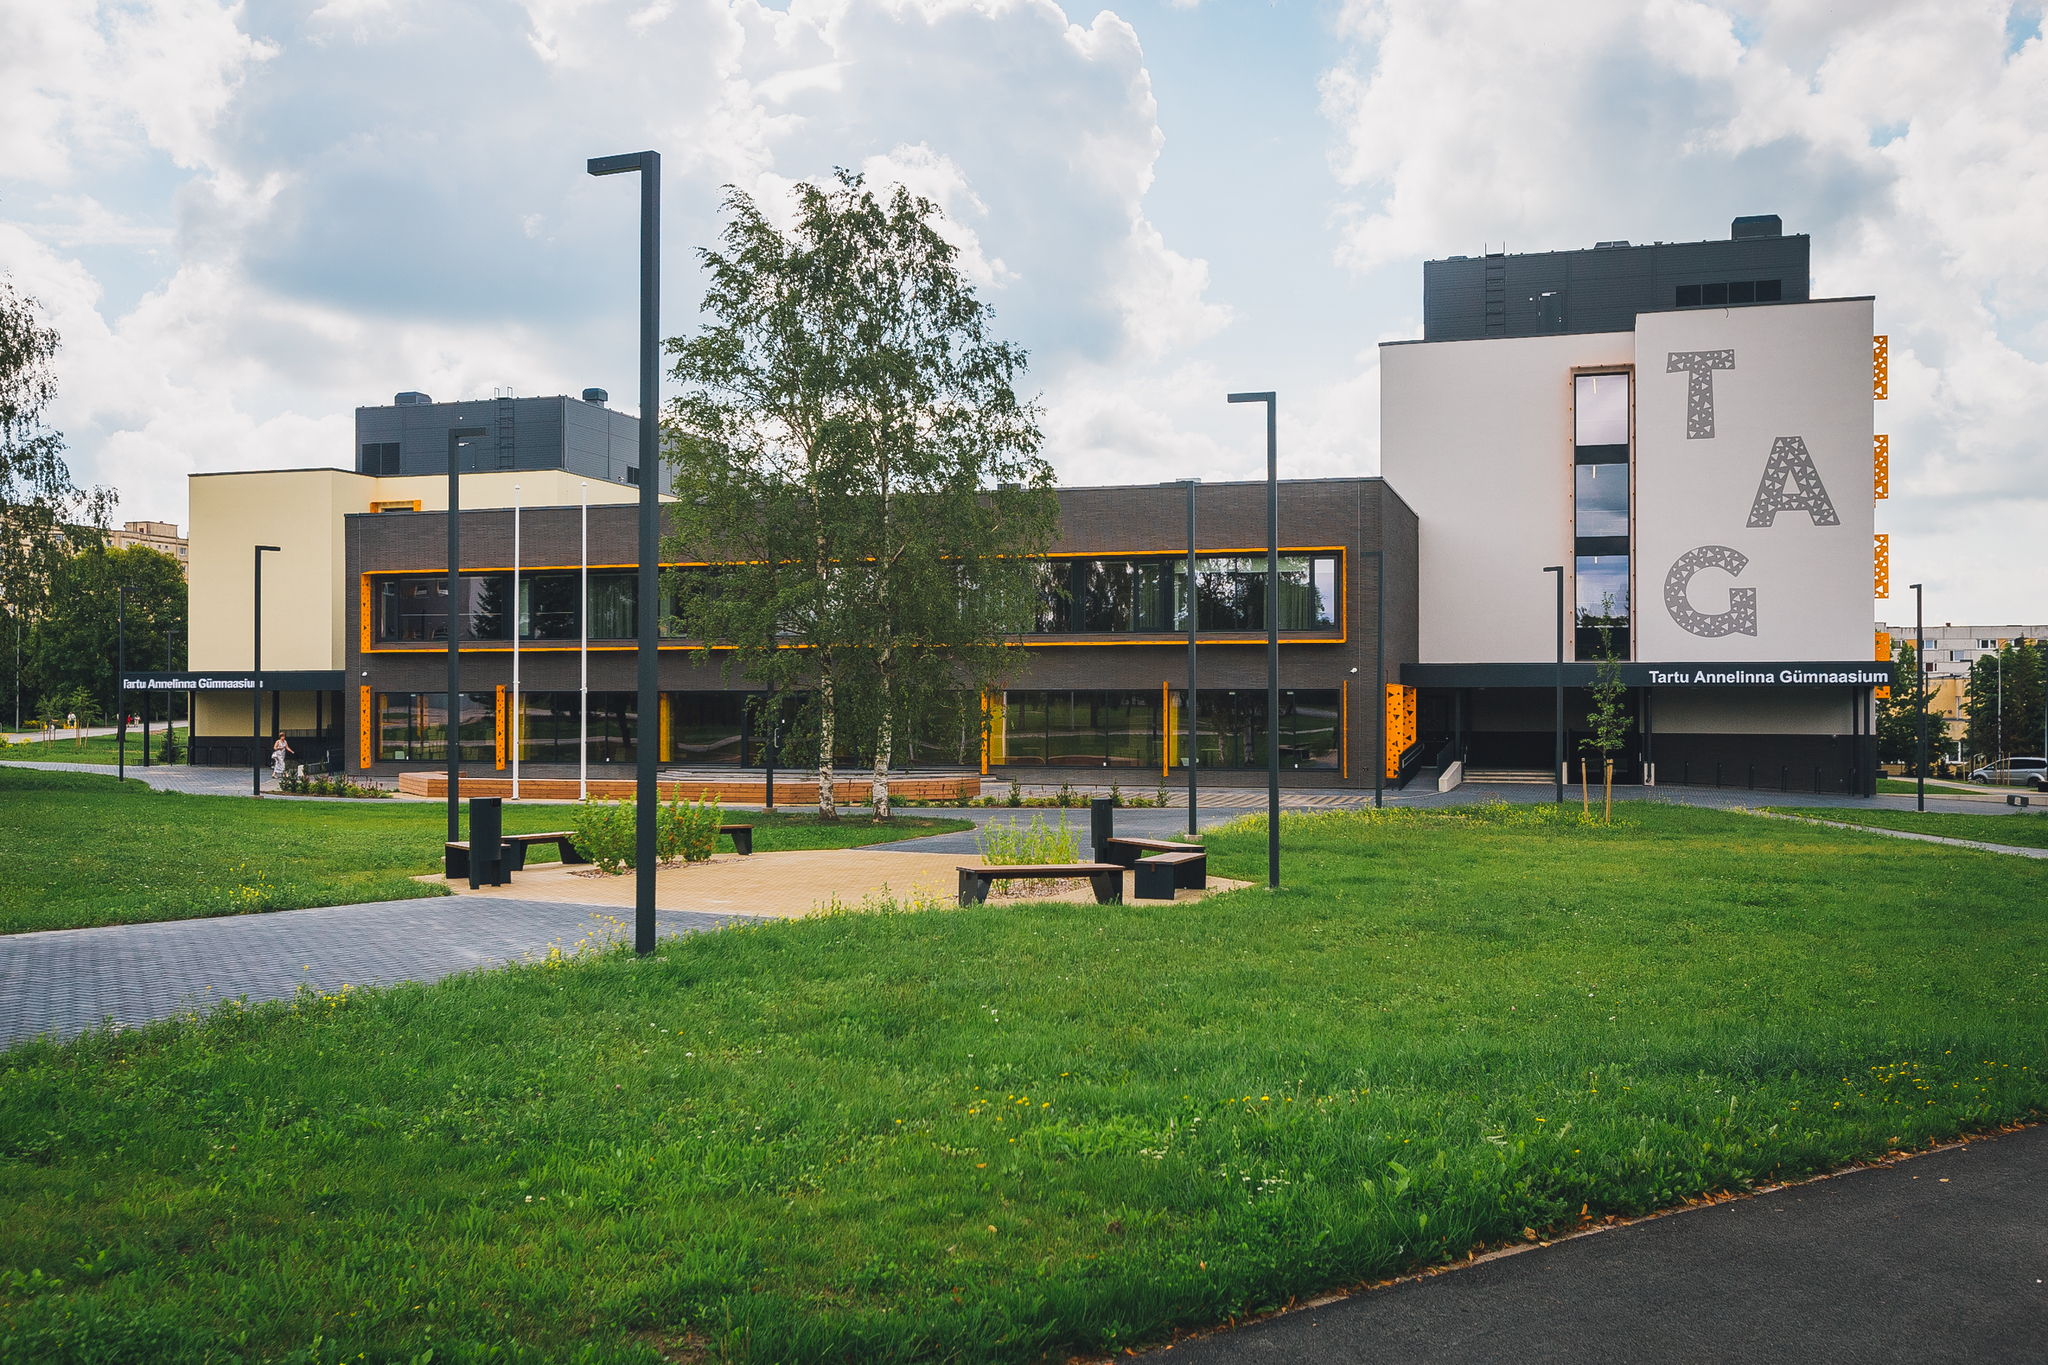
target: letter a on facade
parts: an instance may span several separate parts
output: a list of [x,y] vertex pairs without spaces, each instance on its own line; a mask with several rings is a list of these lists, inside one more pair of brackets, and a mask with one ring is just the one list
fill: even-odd
[[1809,513],[1813,525],[1832,526],[1841,523],[1802,437],[1790,436],[1775,439],[1747,521],[1749,528],[1768,528],[1774,524],[1775,515],[1781,511],[1801,511]]

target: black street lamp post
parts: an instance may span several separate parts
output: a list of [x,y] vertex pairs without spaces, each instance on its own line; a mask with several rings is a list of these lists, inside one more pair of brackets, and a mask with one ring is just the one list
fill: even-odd
[[1564,778],[1564,617],[1563,566],[1546,566],[1543,572],[1556,574],[1556,637],[1554,778],[1555,782],[1555,802],[1562,805]]
[[125,737],[126,733],[125,670],[125,585],[119,585],[117,592],[117,780],[125,782]]
[[260,796],[263,759],[260,747],[261,729],[261,702],[263,694],[261,658],[261,609],[262,555],[267,552],[281,552],[281,547],[254,546],[254,610],[253,633],[252,720],[252,772],[253,794]]
[[1198,833],[1197,767],[1199,758],[1197,633],[1198,625],[1198,583],[1196,565],[1196,490],[1201,481],[1193,478],[1181,481],[1187,490],[1187,588],[1186,592],[1188,661],[1187,730],[1188,832],[1191,837]]
[[1375,673],[1371,682],[1372,695],[1376,718],[1375,743],[1373,758],[1375,781],[1374,786],[1375,808],[1384,808],[1384,796],[1386,744],[1386,685],[1384,681],[1384,551],[1376,550],[1362,552],[1360,557],[1375,560],[1376,607],[1375,626]]
[[[461,598],[459,511],[460,507],[460,447],[469,440],[485,437],[485,428],[453,428],[448,433],[448,501],[447,524],[446,694],[444,700],[444,727],[447,773],[446,811],[447,843],[460,841],[460,749],[459,745]],[[444,875],[450,875],[453,850],[444,853]],[[513,606],[513,630],[519,629],[517,602]]]
[[1267,411],[1268,486],[1267,491],[1268,531],[1268,558],[1266,608],[1268,631],[1268,696],[1267,719],[1269,760],[1269,890],[1278,889],[1280,883],[1279,812],[1279,736],[1278,635],[1279,596],[1278,592],[1277,477],[1277,394],[1272,391],[1229,394],[1229,403],[1265,403]]
[[589,159],[586,172],[595,177],[637,171],[641,176],[640,273],[640,345],[638,634],[636,657],[638,663],[635,948],[643,955],[655,948],[656,829],[657,806],[655,739],[658,735],[659,477],[658,448],[658,329],[660,213],[660,156],[654,150]]
[[1915,760],[1916,784],[1916,810],[1925,810],[1926,721],[1925,708],[1926,694],[1925,681],[1927,666],[1924,657],[1924,597],[1923,584],[1908,585],[1914,591],[1916,600],[1915,641],[1915,676],[1914,697],[1916,704],[1916,737]]

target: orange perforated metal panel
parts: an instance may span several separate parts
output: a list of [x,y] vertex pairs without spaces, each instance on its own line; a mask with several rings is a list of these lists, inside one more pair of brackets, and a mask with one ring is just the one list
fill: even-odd
[[[1875,634],[1875,660],[1882,662],[1890,661],[1892,653],[1892,640],[1889,632],[1880,631]],[[1875,689],[1874,695],[1881,699],[1887,699],[1891,695],[1889,686]]]
[[1384,685],[1384,703],[1386,707],[1386,744],[1384,758],[1386,775],[1389,779],[1399,777],[1400,758],[1417,739],[1417,689],[1397,684]]
[[1889,557],[1888,534],[1877,534],[1874,538],[1874,596],[1878,598],[1889,598]]
[[1873,398],[1879,400],[1888,398],[1888,337],[1884,335],[1873,336]]
[[507,765],[507,688],[501,684],[495,688],[495,769],[503,771]]
[[1884,500],[1888,498],[1888,435],[1878,434],[1874,435],[1873,468],[1874,500]]
[[371,648],[372,625],[372,589],[369,575],[365,574],[361,576],[359,625],[361,650],[367,653]]
[[372,765],[374,754],[374,696],[370,686],[361,686],[360,692],[359,743],[359,767],[366,769]]

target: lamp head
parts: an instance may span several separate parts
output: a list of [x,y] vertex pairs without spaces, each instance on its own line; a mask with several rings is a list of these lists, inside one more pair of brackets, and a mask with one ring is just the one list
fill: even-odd
[[652,156],[651,151],[592,158],[587,161],[587,173],[593,176],[601,176],[638,171],[646,164],[646,159]]

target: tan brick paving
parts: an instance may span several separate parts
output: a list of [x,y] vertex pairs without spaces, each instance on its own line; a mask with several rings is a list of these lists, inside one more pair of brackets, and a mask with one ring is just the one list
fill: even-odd
[[[834,898],[851,906],[870,896],[952,900],[957,892],[959,866],[980,864],[976,856],[851,849],[843,850],[764,852],[745,857],[724,852],[703,863],[658,869],[656,883],[657,910],[793,918],[828,907]],[[506,886],[470,889],[467,880],[424,876],[416,880],[443,884],[457,895],[618,907],[630,913],[635,904],[636,878],[630,873],[614,877],[583,867],[541,864],[512,875]],[[1092,894],[1084,885],[1058,894],[999,894],[993,899],[1027,899],[1093,903]],[[1180,890],[1175,901],[1192,900],[1247,884],[1213,877],[1206,891]],[[1133,902],[1132,875],[1125,873],[1125,901]]]

